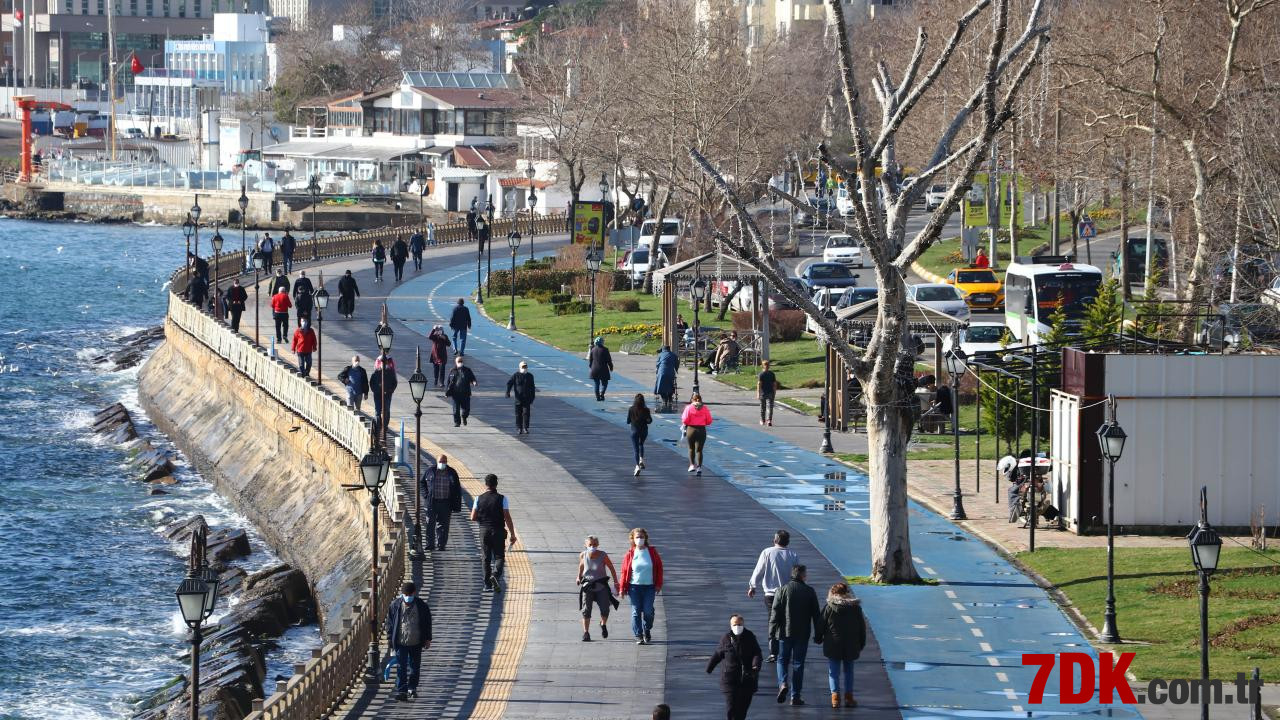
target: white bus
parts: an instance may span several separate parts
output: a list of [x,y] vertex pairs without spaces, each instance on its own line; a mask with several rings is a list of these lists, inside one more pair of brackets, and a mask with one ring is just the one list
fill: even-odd
[[1068,331],[1074,333],[1079,331],[1087,303],[1097,296],[1103,277],[1102,271],[1094,266],[1070,262],[1069,256],[1020,257],[1008,266],[1005,278],[1005,324],[1016,338],[1024,344],[1039,344],[1050,329],[1050,317],[1060,306],[1064,309]]

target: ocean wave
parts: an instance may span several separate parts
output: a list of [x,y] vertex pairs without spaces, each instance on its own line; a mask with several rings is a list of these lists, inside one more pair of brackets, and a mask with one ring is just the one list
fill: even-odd
[[53,623],[38,626],[10,628],[0,627],[0,637],[41,637],[110,639],[127,638],[147,638],[153,634],[152,629],[119,625],[101,625],[66,623]]

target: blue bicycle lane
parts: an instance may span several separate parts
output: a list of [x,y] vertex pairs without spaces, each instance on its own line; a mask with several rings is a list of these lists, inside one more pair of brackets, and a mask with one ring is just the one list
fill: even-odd
[[[1133,706],[1058,703],[1058,671],[1049,677],[1041,704],[1029,704],[1028,697],[1037,666],[1022,666],[1023,653],[1084,652],[1097,659],[1097,652],[1045,592],[979,539],[913,501],[909,508],[913,557],[922,576],[937,580],[939,585],[854,587],[879,641],[887,672],[904,718],[1037,718],[1090,715],[1140,719]],[[712,427],[706,451],[708,474],[720,476],[805,535],[841,574],[851,576],[870,574],[868,478],[863,474],[750,427],[720,420]],[[602,404],[594,399],[583,356],[565,352],[508,329],[484,317],[470,301],[477,275],[466,262],[441,267],[404,282],[389,296],[388,310],[405,325],[425,336],[434,324],[445,325],[458,298],[467,298],[474,322],[467,348],[493,366],[514,368],[520,359],[528,361],[541,391],[625,429],[626,409],[632,394],[652,392],[651,378],[639,381],[616,374],[610,384],[611,399]],[[679,416],[656,413],[651,436],[672,447],[679,442]],[[505,314],[504,296],[499,296],[496,317]],[[425,296],[427,321],[420,306]]]

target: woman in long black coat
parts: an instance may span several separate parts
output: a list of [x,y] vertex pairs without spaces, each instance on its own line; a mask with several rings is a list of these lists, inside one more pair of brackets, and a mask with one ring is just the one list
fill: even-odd
[[736,614],[730,617],[730,631],[723,636],[708,663],[706,671],[710,673],[723,661],[723,668],[720,680],[720,689],[725,693],[728,720],[745,720],[752,698],[758,687],[758,678],[763,662],[762,652],[754,634],[745,628],[745,622],[742,616]]
[[604,346],[603,337],[596,337],[590,350],[588,359],[589,367],[589,375],[594,384],[597,401],[603,401],[613,367],[610,351]]
[[355,304],[355,300],[360,294],[357,284],[349,269],[339,281],[338,286],[338,312],[342,317],[349,318],[353,316]]

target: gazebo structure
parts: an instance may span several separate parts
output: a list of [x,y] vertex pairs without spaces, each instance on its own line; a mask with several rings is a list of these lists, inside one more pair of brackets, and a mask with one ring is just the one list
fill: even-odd
[[655,292],[660,293],[662,300],[662,334],[663,344],[682,354],[682,339],[675,328],[678,311],[678,297],[682,294],[688,297],[693,282],[700,278],[709,283],[708,299],[713,300],[719,298],[723,303],[736,283],[742,282],[751,292],[752,331],[758,342],[754,353],[747,353],[745,357],[754,358],[756,362],[769,359],[769,326],[767,296],[768,280],[747,262],[722,254],[709,253],[675,263],[654,272]]
[[[853,391],[849,373],[842,357],[827,344],[827,376],[824,384],[827,398],[836,397],[838,402],[830,403],[832,429],[844,432],[862,416],[861,407],[852,407]],[[907,333],[921,339],[926,345],[933,340],[935,376],[942,377],[942,338],[967,324],[939,310],[909,302],[907,308]],[[877,298],[835,312],[835,319],[849,342],[858,347],[865,347],[874,330],[879,303]],[[832,393],[833,386],[839,390],[837,394]]]

